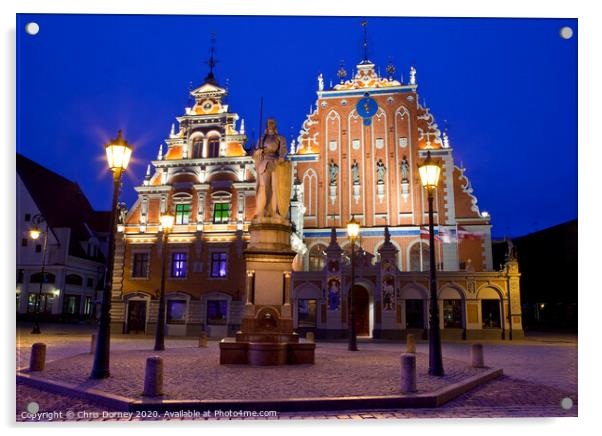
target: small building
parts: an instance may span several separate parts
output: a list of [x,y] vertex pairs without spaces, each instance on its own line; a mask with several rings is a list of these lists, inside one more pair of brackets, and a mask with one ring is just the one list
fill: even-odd
[[[16,214],[16,310],[18,319],[30,319],[35,312],[41,281],[42,291],[39,308],[42,319],[64,321],[94,318],[104,282],[107,240],[110,217],[110,212],[95,211],[77,184],[17,153],[16,158],[17,175],[16,186],[17,207]],[[48,230],[47,250],[44,262],[45,274],[41,271],[43,254],[44,234],[37,240],[30,239],[29,232],[40,215],[45,221],[38,225],[42,231]]]

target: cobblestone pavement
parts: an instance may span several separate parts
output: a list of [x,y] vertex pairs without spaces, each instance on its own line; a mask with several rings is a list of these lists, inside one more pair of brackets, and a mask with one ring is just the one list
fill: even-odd
[[[267,419],[351,419],[473,417],[520,417],[577,416],[577,352],[576,341],[570,340],[535,340],[485,344],[485,354],[486,364],[503,368],[506,376],[479,387],[436,409],[366,410],[327,412],[282,413]],[[41,391],[18,383],[17,387],[16,420],[30,421],[33,417],[22,415],[32,401],[39,404],[40,412],[62,412],[62,418],[55,419],[107,420],[174,419],[179,417],[102,416],[106,409],[94,403]],[[89,351],[89,335],[51,335],[33,338],[23,335],[18,340],[18,361],[26,365],[31,344],[37,340],[47,343],[49,361]],[[118,336],[112,339],[112,349],[116,351],[129,349],[150,350],[152,346],[152,338],[132,338]],[[443,350],[446,359],[469,361],[469,343],[444,343]],[[371,351],[379,355],[403,350],[403,343],[359,343],[360,351]],[[176,339],[165,342],[168,348],[194,347],[195,341]],[[568,396],[575,404],[567,411],[561,407],[561,401]],[[341,343],[321,344],[331,350],[344,349],[345,345]],[[198,416],[196,419],[232,419],[230,416]],[[427,343],[417,345],[418,353],[427,353]],[[265,417],[245,417],[241,419],[266,419]],[[66,416],[69,411],[73,413],[72,417]]]

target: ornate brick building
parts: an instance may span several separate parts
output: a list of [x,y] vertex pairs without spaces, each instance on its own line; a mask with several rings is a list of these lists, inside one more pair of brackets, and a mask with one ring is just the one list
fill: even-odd
[[[416,69],[411,68],[408,83],[392,78],[396,70],[390,65],[386,70],[389,77],[382,77],[366,56],[348,81],[344,68],[339,68],[340,83],[326,88],[321,74],[318,79],[317,100],[289,154],[295,173],[290,212],[295,231],[290,239],[296,254],[293,277],[293,322],[299,332],[315,330],[317,337],[340,338],[346,336],[350,280],[349,249],[344,227],[352,215],[362,223],[354,300],[360,336],[401,338],[409,331],[426,335],[429,267],[426,196],[418,178],[417,165],[429,151],[444,167],[435,200],[436,246],[441,322],[444,337],[468,338],[477,337],[507,338],[511,318],[514,335],[522,335],[518,266],[512,255],[501,271],[493,271],[489,215],[481,212],[464,169],[455,164],[449,138],[440,129],[429,109],[418,102]],[[112,320],[115,331],[153,333],[156,326],[162,257],[168,255],[167,300],[167,334],[196,334],[203,328],[213,337],[232,335],[239,329],[244,305],[246,268],[243,253],[248,241],[248,227],[255,210],[255,168],[245,149],[244,121],[230,111],[225,99],[228,92],[215,81],[212,69],[202,85],[190,93],[195,103],[181,115],[148,171],[143,185],[136,188],[139,197],[126,214],[118,235],[113,284]],[[169,210],[176,215],[176,225],[168,236],[167,253],[161,253],[160,214]]]

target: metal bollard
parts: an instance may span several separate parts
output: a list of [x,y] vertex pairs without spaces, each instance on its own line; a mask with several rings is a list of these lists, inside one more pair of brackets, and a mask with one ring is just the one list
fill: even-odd
[[402,393],[409,393],[416,392],[416,358],[415,354],[401,354],[401,389]]
[[46,348],[46,344],[42,343],[34,343],[32,346],[29,370],[32,371],[43,371],[45,366]]
[[90,354],[94,354],[96,350],[97,340],[97,336],[96,334],[92,334],[91,337],[91,343],[90,350]]
[[305,338],[307,342],[314,343],[315,341],[315,336],[314,332],[307,332]]
[[478,368],[482,368],[486,365],[484,365],[484,360],[483,345],[481,344],[473,344],[471,347],[471,352],[472,366]]
[[207,333],[203,331],[204,332],[200,332],[198,342],[198,347],[200,348],[204,348],[208,346],[208,340]]
[[163,395],[163,358],[156,356],[147,358],[146,363],[144,385],[144,396],[151,397],[159,396]]
[[406,341],[406,352],[409,353],[416,353],[416,349],[415,338],[414,334],[407,334]]

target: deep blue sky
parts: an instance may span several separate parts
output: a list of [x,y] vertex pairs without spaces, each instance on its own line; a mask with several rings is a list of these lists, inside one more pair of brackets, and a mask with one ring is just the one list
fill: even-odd
[[[134,158],[121,196],[130,206],[137,196],[132,188],[142,182],[147,162],[156,157],[158,147],[188,103],[188,85],[199,86],[207,73],[210,33],[216,33],[216,77],[222,85],[229,83],[231,109],[245,118],[248,136],[258,129],[260,97],[264,96],[264,115],[276,116],[281,134],[296,137],[315,96],[317,74],[323,72],[326,85],[335,80],[339,61],[344,60],[349,71],[362,59],[360,18],[334,17],[245,17],[86,15],[18,15],[17,19],[17,151],[79,183],[96,209],[110,208],[111,183],[101,146],[122,127],[127,139],[135,145]],[[407,81],[409,66],[416,65],[419,96],[431,109],[441,127],[446,119],[456,162],[465,164],[481,209],[491,212],[494,236],[519,235],[577,218],[577,19],[494,19],[368,18],[369,56],[384,71],[390,58]],[[39,22],[40,32],[34,37],[23,32],[26,22]],[[560,27],[571,26],[576,34],[568,41],[559,36]]]

